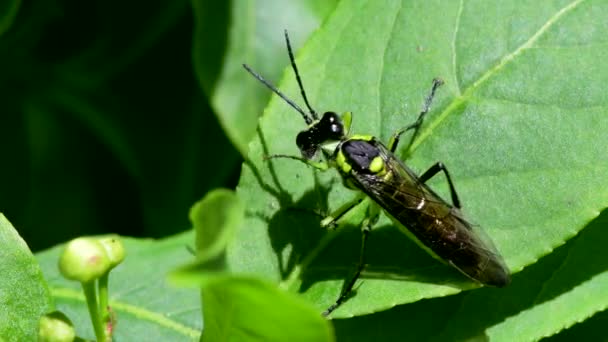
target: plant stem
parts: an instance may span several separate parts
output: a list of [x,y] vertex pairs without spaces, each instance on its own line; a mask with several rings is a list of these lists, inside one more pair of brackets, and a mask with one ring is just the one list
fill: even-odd
[[91,281],[89,282],[83,282],[82,285],[86,300],[90,316],[93,326],[95,332],[96,338],[98,342],[106,342],[105,334],[99,313],[97,297],[95,283],[95,281]]
[[108,301],[108,293],[109,271],[107,273],[101,276],[98,281],[99,305],[99,309],[100,307],[102,321],[105,323],[109,320]]

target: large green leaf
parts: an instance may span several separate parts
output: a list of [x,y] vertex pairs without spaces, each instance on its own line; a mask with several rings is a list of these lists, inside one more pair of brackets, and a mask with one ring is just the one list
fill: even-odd
[[46,283],[43,278],[41,270],[27,245],[8,221],[4,215],[0,214],[0,261],[0,272],[1,276],[0,281],[0,340],[15,341],[35,340],[38,333],[38,322],[40,317],[52,309],[52,300]]
[[[233,0],[228,13],[226,2],[218,2],[197,0],[192,3],[196,14],[196,25],[194,51],[194,63],[199,81],[209,96],[211,104],[224,130],[234,145],[243,155],[247,155],[247,144],[254,138],[258,119],[270,95],[251,81],[249,76],[243,73],[241,66],[244,63],[252,64],[270,80],[278,80],[281,70],[289,63],[280,34],[284,29],[288,29],[294,38],[295,47],[301,46],[304,40],[322,21],[335,5],[336,0],[300,0],[296,1],[266,0],[259,1]],[[222,64],[217,58],[223,57]],[[226,38],[226,43],[218,37]],[[226,54],[220,53],[223,47]],[[231,22],[228,27],[225,22]]]
[[[117,323],[114,336],[115,340],[130,341],[146,340],[153,341],[192,341],[198,339],[202,326],[199,293],[195,291],[171,288],[165,279],[169,271],[193,257],[186,248],[194,242],[193,233],[185,233],[171,238],[157,241],[126,238],[122,238],[126,252],[126,260],[111,272],[109,290],[111,307],[116,316]],[[84,296],[79,283],[64,279],[58,272],[57,263],[63,245],[37,254],[58,309],[65,313],[74,324],[78,336],[90,339],[95,338],[87,310]]]
[[[530,2],[526,1],[401,1],[377,2],[360,0],[341,3],[321,30],[299,51],[297,61],[310,99],[317,110],[354,111],[354,133],[372,133],[386,142],[393,131],[414,121],[434,76],[443,78],[447,84],[439,90],[432,110],[416,141],[408,165],[420,172],[436,161],[442,161],[449,167],[468,217],[489,234],[514,274],[566,242],[595,218],[608,202],[608,164],[605,154],[608,143],[608,100],[604,89],[608,71],[601,62],[608,56],[607,2],[596,0]],[[296,155],[295,134],[306,127],[297,114],[275,96],[267,109],[257,138],[250,146],[249,161],[244,168],[238,191],[248,204],[248,219],[228,257],[233,269],[264,275],[291,290],[300,292],[321,310],[334,301],[358,257],[359,241],[358,225],[362,213],[354,213],[337,234],[328,234],[318,226],[319,218],[312,213],[335,208],[354,194],[340,186],[335,172],[320,175],[300,163],[289,160],[263,161],[263,155],[281,153]],[[383,219],[371,234],[367,260],[368,266],[355,296],[334,313],[336,318],[379,311],[401,304],[455,293],[470,286],[456,271],[433,260]],[[294,78],[290,73],[279,88],[301,103]],[[447,194],[443,179],[429,182],[441,194]]]

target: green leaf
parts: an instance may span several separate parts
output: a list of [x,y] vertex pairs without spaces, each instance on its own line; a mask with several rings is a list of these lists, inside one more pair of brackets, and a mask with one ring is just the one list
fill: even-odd
[[203,290],[204,312],[206,327],[200,341],[334,341],[333,332],[330,323],[324,318],[309,304],[293,295],[279,290],[276,286],[257,279],[249,278],[225,277],[205,286]]
[[52,299],[40,268],[28,247],[4,215],[0,214],[0,261],[0,272],[1,276],[0,281],[0,340],[15,341],[36,340],[38,335],[38,323],[41,316],[53,308]]
[[231,275],[225,264],[225,248],[231,244],[237,229],[243,229],[244,206],[234,192],[226,189],[218,189],[211,192],[193,206],[190,213],[190,218],[197,234],[197,260],[173,272],[170,279],[180,285],[200,287],[203,299],[203,316],[205,320],[205,329],[201,340],[208,341],[329,341],[333,340],[333,334],[330,324],[308,303],[298,297],[260,279]]
[[487,332],[491,339],[496,341],[525,340],[536,340],[553,335],[608,308],[608,260],[599,256],[605,253],[605,241],[608,241],[608,231],[605,229],[608,223],[608,212],[604,212],[601,216],[580,235],[572,245],[564,261],[548,281],[543,284],[543,288],[538,294],[533,307],[523,311],[490,328]]
[[[608,73],[602,62],[608,57],[607,2],[590,0],[538,2],[514,1],[447,2],[443,1],[412,2],[408,1],[375,2],[359,0],[341,3],[323,27],[298,54],[297,61],[309,98],[317,111],[353,111],[353,133],[373,134],[386,142],[394,131],[414,121],[434,77],[441,77],[446,83],[439,92],[406,163],[420,173],[438,160],[448,166],[467,216],[490,236],[514,274],[546,255],[582,230],[608,204],[608,160],[604,157],[608,142],[608,99],[604,88]],[[294,136],[305,127],[298,114],[274,96],[261,121],[261,130],[252,145],[237,191],[248,205],[246,222],[227,258],[233,270],[261,274],[302,295],[322,310],[334,301],[358,258],[360,213],[354,213],[337,234],[328,234],[318,226],[319,217],[312,212],[328,212],[354,196],[340,185],[335,171],[320,175],[298,162],[283,159],[266,162],[262,156],[272,154],[298,154]],[[371,313],[418,300],[456,293],[471,286],[458,272],[434,260],[396,230],[388,220],[382,219],[372,232],[368,248],[367,268],[354,296],[335,312],[334,318]],[[301,104],[294,76],[290,72],[279,88]],[[441,176],[428,183],[446,199],[449,194]],[[518,287],[516,278],[511,286]]]
[[[539,340],[541,336],[555,334],[575,321],[585,319],[606,305],[605,284],[595,281],[605,273],[608,259],[597,257],[606,236],[605,228],[608,217],[607,210],[584,230],[579,236],[514,276],[512,285],[503,289],[486,288],[444,298],[437,298],[404,305],[379,313],[347,319],[334,320],[338,340],[367,341],[373,338],[381,340],[397,340],[402,339],[440,341],[508,340],[526,341]],[[581,340],[593,340],[600,336],[600,324],[604,319],[601,313],[556,336],[566,335]],[[568,302],[567,309],[555,309],[554,304]],[[589,279],[593,279],[595,286],[590,284]],[[591,290],[580,291],[584,286]]]
[[233,239],[236,232],[242,225],[244,217],[244,205],[234,191],[226,189],[215,189],[210,192],[200,201],[194,204],[190,211],[189,216],[196,234],[196,260],[178,268],[170,276],[170,280],[179,286],[190,286],[199,287],[203,286],[209,281],[215,280],[219,275],[224,277],[230,272],[226,267],[225,257],[226,249]]
[[211,258],[217,256],[225,251],[227,245],[232,241],[237,229],[241,226],[244,215],[244,206],[240,199],[232,190],[224,189],[215,189],[210,192],[200,201],[193,206],[190,212],[190,219],[196,234],[196,247],[199,258]]
[[608,221],[608,211],[606,211],[574,239],[520,274],[514,280],[513,285],[505,289],[486,289],[469,293],[436,340],[443,340],[447,338],[459,340],[468,340],[485,335],[493,340],[512,340],[525,341],[538,340],[556,333],[590,317],[608,306],[606,271],[608,263],[605,258],[597,258],[602,253],[608,234],[605,228]]
[[[309,35],[335,6],[336,0],[306,0],[292,1],[268,0],[251,2],[247,1],[233,1],[231,8],[227,9],[225,3],[218,3],[201,0],[193,1],[196,17],[196,28],[194,42],[194,62],[199,82],[205,90],[222,127],[234,145],[243,155],[247,155],[247,146],[254,136],[258,119],[270,95],[251,80],[251,76],[243,72],[242,63],[248,63],[271,81],[278,79],[281,71],[289,63],[282,39],[283,29],[288,29],[293,39],[294,47],[299,47]],[[227,32],[222,24],[230,21]],[[226,43],[218,37],[227,38]]]
[[[109,289],[111,310],[116,315],[117,323],[114,336],[115,340],[130,341],[144,340],[159,341],[192,341],[198,339],[202,328],[199,292],[169,287],[165,279],[169,271],[193,257],[186,248],[194,239],[193,234],[189,232],[168,239],[158,240],[146,240],[121,237],[126,251],[126,259],[110,273]],[[87,312],[85,300],[79,283],[66,280],[57,271],[57,261],[63,246],[56,246],[37,255],[58,309],[65,313],[73,321],[78,337],[94,339],[93,329]]]
[[559,334],[543,340],[547,342],[569,341],[578,340],[593,340],[605,335],[605,328],[608,321],[608,311],[603,311],[589,319]]

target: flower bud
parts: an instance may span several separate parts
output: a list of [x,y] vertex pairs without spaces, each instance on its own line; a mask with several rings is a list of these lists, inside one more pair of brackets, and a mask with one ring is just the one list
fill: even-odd
[[99,278],[110,270],[110,260],[104,246],[96,239],[81,237],[73,240],[69,242],[60,257],[59,264],[59,269],[61,273],[65,278],[86,283]]
[[71,321],[62,312],[56,311],[41,317],[39,322],[38,341],[41,342],[70,342],[74,341],[76,334]]
[[107,237],[99,238],[99,241],[104,247],[110,261],[111,267],[109,268],[113,268],[120,264],[125,258],[125,250],[123,245],[118,236],[111,236]]

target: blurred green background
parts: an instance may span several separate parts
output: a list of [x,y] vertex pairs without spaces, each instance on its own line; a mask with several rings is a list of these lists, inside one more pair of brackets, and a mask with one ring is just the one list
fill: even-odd
[[241,63],[248,63],[275,84],[287,62],[282,30],[289,29],[294,49],[298,49],[336,5],[336,0],[302,0],[287,2],[281,0],[185,1],[83,1],[69,0],[43,1],[6,0],[0,3],[0,155],[0,209],[35,252],[76,236],[110,232],[137,237],[163,237],[189,229],[188,210],[192,204],[215,187],[234,188],[238,180],[242,158],[256,132],[257,120],[271,94],[242,69]]
[[[0,6],[0,88],[1,92],[0,141],[0,209],[14,225],[34,252],[76,236],[112,232],[130,236],[161,237],[189,229],[188,208],[209,190],[217,186],[234,187],[238,179],[241,157],[225,136],[196,77],[192,56],[195,27],[193,5],[190,1],[56,1],[5,1]],[[212,84],[217,77],[226,39],[229,2],[204,2],[205,13],[212,13],[213,20],[207,20],[206,63],[210,66],[206,81]]]

